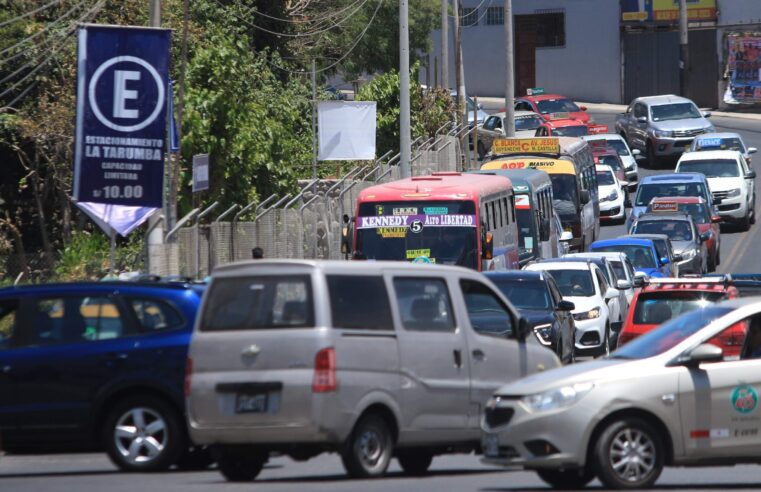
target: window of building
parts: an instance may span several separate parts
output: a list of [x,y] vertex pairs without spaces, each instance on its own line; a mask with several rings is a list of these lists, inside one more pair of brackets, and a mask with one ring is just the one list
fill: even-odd
[[537,24],[537,47],[560,47],[565,46],[565,16],[564,12],[556,12],[552,13],[536,14]]
[[461,27],[469,27],[478,25],[478,8],[467,8],[463,7],[461,10]]
[[488,7],[486,14],[486,25],[504,25],[504,8],[500,6],[501,7]]

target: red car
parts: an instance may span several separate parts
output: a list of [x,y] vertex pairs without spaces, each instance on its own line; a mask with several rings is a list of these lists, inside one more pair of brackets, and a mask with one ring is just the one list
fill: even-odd
[[[618,347],[650,331],[659,325],[679,315],[719,301],[738,297],[738,290],[727,276],[698,278],[651,278],[645,286],[635,292],[625,323],[618,337]],[[710,341],[724,350],[725,357],[739,357],[747,328],[745,324],[741,322],[730,330],[724,331],[718,340]]]
[[717,215],[712,215],[710,206],[706,203],[704,199],[699,197],[657,197],[652,199],[646,211],[647,213],[654,212],[675,213],[679,212],[691,215],[701,234],[710,230],[712,233],[706,244],[708,252],[708,271],[713,272],[720,263],[720,225],[721,217]]
[[536,137],[559,136],[577,137],[600,133],[605,133],[609,130],[607,125],[602,125],[590,124],[570,117],[568,113],[558,113],[551,115],[550,119],[538,127],[535,134]]
[[545,119],[549,119],[553,113],[567,113],[574,119],[586,123],[590,122],[590,116],[586,111],[586,107],[579,107],[572,101],[565,96],[554,94],[543,94],[541,95],[522,96],[515,99],[515,110],[521,110],[532,111],[541,114]]

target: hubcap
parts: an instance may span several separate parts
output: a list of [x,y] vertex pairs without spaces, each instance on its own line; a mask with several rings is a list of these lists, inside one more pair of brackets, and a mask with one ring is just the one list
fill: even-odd
[[158,413],[149,408],[139,407],[125,412],[117,421],[114,431],[114,440],[118,451],[126,462],[132,464],[143,464],[154,460],[163,452],[169,439],[166,422]]
[[367,430],[361,434],[359,441],[359,450],[360,458],[364,466],[369,469],[377,467],[383,458],[384,448],[382,440],[376,431]]
[[642,481],[652,472],[655,467],[656,454],[654,444],[648,435],[636,429],[627,428],[617,434],[611,443],[609,453],[610,464],[614,472],[625,481],[634,483]]

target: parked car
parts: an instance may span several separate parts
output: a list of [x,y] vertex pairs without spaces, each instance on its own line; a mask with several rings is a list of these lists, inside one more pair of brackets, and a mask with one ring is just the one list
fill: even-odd
[[720,250],[721,236],[719,223],[722,219],[717,215],[712,215],[711,210],[703,198],[697,197],[658,197],[651,200],[650,204],[646,210],[646,213],[657,212],[686,213],[690,215],[698,228],[700,235],[710,231],[711,235],[705,243],[708,251],[708,271],[713,272],[720,263]]
[[757,153],[757,148],[753,147],[747,147],[742,137],[739,133],[729,132],[718,132],[716,133],[706,133],[694,139],[689,149],[690,152],[716,150],[735,150],[742,153],[748,165],[751,166],[752,161],[751,154]]
[[715,127],[706,119],[711,116],[711,112],[701,112],[695,104],[689,99],[673,95],[663,95],[635,98],[625,112],[616,117],[615,126],[616,132],[625,138],[630,148],[644,152],[651,167],[657,166],[660,158],[680,155],[689,147],[696,136],[715,131]]
[[590,122],[591,118],[586,107],[577,105],[571,100],[564,96],[555,94],[542,94],[538,95],[528,95],[515,98],[514,106],[516,111],[532,111],[540,114],[546,119],[550,119],[553,113],[568,113],[569,117],[584,123]]
[[677,262],[678,275],[707,273],[708,256],[706,244],[712,233],[708,231],[701,234],[690,215],[674,213],[651,213],[641,215],[633,225],[630,231],[633,235],[642,234],[663,234],[667,235],[673,246],[675,254],[673,260]]
[[[491,152],[493,143],[497,139],[506,138],[506,131],[505,112],[498,112],[487,117],[483,124],[478,130],[478,153],[479,159],[483,160],[486,155]],[[515,137],[522,138],[533,137],[537,128],[545,121],[542,117],[536,113],[529,111],[515,111]]]
[[669,262],[668,258],[659,258],[654,241],[650,239],[624,237],[615,239],[599,240],[594,242],[590,247],[590,252],[620,252],[625,253],[634,267],[636,272],[651,277],[660,277],[669,276],[668,266]]
[[[756,298],[739,298],[705,306],[673,319],[625,345],[608,358],[544,372],[504,386],[485,404],[482,421],[485,462],[537,471],[540,478],[555,488],[582,489],[596,477],[609,489],[647,489],[654,485],[665,466],[698,466],[755,463],[758,458],[758,389],[761,385],[761,360],[758,356],[761,331],[761,302]],[[735,332],[738,324],[743,324],[740,357],[726,353],[724,342],[729,334]]]
[[577,332],[575,352],[577,356],[608,356],[612,334],[619,331],[621,323],[610,316],[609,300],[618,299],[619,293],[616,289],[610,286],[600,268],[591,261],[580,260],[574,261],[552,259],[538,261],[527,265],[523,270],[534,271],[548,271],[556,281],[564,300],[572,302],[575,307],[573,314]]
[[[664,268],[667,273],[666,277],[677,277],[681,274],[677,263],[681,261],[681,256],[676,253],[673,245],[668,235],[664,234],[646,233],[639,234],[631,234],[619,236],[619,238],[638,238],[652,241],[656,249],[659,265],[660,267]],[[664,257],[666,261],[664,262]]]
[[627,231],[631,224],[640,214],[645,212],[652,199],[657,197],[690,196],[703,198],[709,205],[712,211],[718,214],[715,205],[721,202],[721,198],[713,198],[707,178],[701,173],[674,173],[670,174],[651,175],[642,179],[638,187],[631,212],[627,220]]
[[356,477],[382,476],[394,455],[407,473],[424,474],[436,454],[479,451],[479,417],[475,411],[499,385],[531,373],[561,365],[555,354],[538,344],[525,342],[533,330],[492,282],[473,270],[449,266],[395,262],[355,262],[292,260],[257,260],[215,268],[191,342],[186,388],[190,433],[195,443],[213,446],[221,474],[230,481],[252,481],[274,451],[301,461],[324,452],[338,452],[349,475]]
[[553,277],[549,272],[507,271],[503,272],[486,272],[485,274],[530,323],[534,334],[539,343],[553,351],[563,363],[572,363],[575,359],[575,347],[576,329],[573,317],[571,313],[576,307],[573,303],[562,299],[562,295]]
[[755,220],[755,171],[751,170],[740,152],[733,150],[718,150],[687,153],[681,157],[676,167],[676,172],[697,172],[705,175],[714,198],[722,200],[718,206],[718,214],[726,221],[736,224],[745,232]]
[[185,426],[183,387],[188,346],[203,287],[161,282],[84,282],[20,286],[0,289],[0,369],[0,428],[2,432],[2,448],[7,452],[60,452],[104,450],[119,468],[130,471],[164,470],[174,464],[185,466],[201,466],[210,464],[209,453],[192,445]]
[[601,222],[609,221],[611,222],[616,221],[622,224],[626,219],[626,206],[631,205],[625,191],[626,185],[621,182],[609,166],[595,165],[599,198],[600,218]]
[[603,133],[599,134],[582,136],[581,138],[589,143],[593,142],[602,141],[610,148],[614,149],[623,161],[626,177],[630,190],[634,190],[638,182],[638,166],[635,157],[641,154],[638,149],[631,150],[623,137],[614,133]]

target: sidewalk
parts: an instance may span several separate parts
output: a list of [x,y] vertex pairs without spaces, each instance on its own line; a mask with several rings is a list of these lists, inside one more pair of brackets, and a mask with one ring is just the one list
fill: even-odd
[[[579,106],[586,106],[590,112],[607,113],[615,114],[624,112],[628,106],[624,105],[604,103],[592,103],[576,101]],[[495,112],[504,108],[504,98],[490,97],[478,97],[478,102],[483,105],[483,109],[488,112]],[[713,116],[740,119],[761,121],[761,114],[755,113],[728,112],[724,111],[711,111]]]

